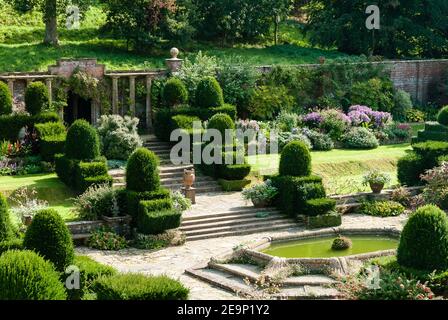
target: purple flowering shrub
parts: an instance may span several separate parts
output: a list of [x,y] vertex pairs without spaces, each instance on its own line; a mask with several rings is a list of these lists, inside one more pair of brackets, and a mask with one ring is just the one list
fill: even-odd
[[392,115],[387,112],[375,111],[368,107],[359,105],[354,105],[349,108],[348,116],[351,120],[353,126],[366,126],[371,127],[375,129],[381,129],[392,122]]

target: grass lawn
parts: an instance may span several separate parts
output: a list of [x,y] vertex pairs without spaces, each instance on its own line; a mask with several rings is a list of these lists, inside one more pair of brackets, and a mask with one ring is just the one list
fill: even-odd
[[123,70],[165,68],[165,60],[168,56],[169,48],[176,45],[181,51],[181,59],[195,55],[199,51],[220,58],[231,59],[237,56],[254,65],[291,64],[316,63],[320,56],[325,56],[329,60],[348,55],[332,50],[323,50],[311,47],[303,37],[302,26],[297,22],[290,20],[282,23],[280,33],[280,40],[287,44],[274,46],[269,39],[264,44],[258,45],[243,44],[231,46],[223,46],[213,43],[196,43],[185,46],[179,43],[171,42],[164,44],[164,48],[154,49],[150,52],[138,53],[128,51],[124,41],[107,38],[102,34],[100,29],[106,21],[106,16],[100,7],[92,7],[86,14],[85,20],[81,22],[81,28],[77,30],[68,30],[63,26],[59,26],[60,47],[45,46],[41,43],[44,36],[44,26],[42,22],[40,13],[29,13],[23,16],[18,15],[4,4],[4,0],[0,0],[0,16],[0,72],[25,71],[46,71],[48,65],[54,64],[59,58],[78,58],[93,57],[98,59],[99,63],[105,64],[108,70],[125,69]]
[[37,198],[48,202],[50,207],[56,209],[63,218],[67,221],[77,220],[76,214],[70,211],[73,209],[73,204],[70,199],[74,197],[74,193],[59,180],[55,174],[41,174],[37,175],[15,176],[6,176],[0,177],[0,192],[9,198],[15,194],[19,188],[27,187],[30,190],[35,189],[37,193]]
[[[407,150],[411,149],[410,144],[401,144],[397,145],[382,146],[373,150],[351,150],[337,149],[327,152],[312,152],[312,160],[313,172],[323,177],[327,191],[331,194],[335,193],[340,194],[363,191],[369,188],[362,186],[362,177],[367,172],[374,169],[386,172],[391,175],[392,180],[390,185],[397,184],[396,169],[397,160],[405,154]],[[269,154],[267,155],[251,156],[246,159],[252,166],[252,170],[254,174],[274,174],[278,172],[279,154]]]

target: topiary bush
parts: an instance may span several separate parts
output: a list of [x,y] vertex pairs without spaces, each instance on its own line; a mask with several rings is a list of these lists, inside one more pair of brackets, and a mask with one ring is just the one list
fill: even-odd
[[314,199],[311,199],[306,201],[305,206],[305,214],[308,216],[315,216],[324,215],[330,213],[330,212],[335,210],[336,206],[336,200],[328,198],[318,198]]
[[235,128],[235,124],[231,117],[229,115],[221,113],[218,113],[211,117],[208,123],[207,128],[210,129],[214,129],[218,130],[221,134],[223,139],[223,143],[224,143],[225,135],[225,130],[229,130],[227,129],[234,130]]
[[91,160],[95,159],[100,156],[100,146],[99,137],[97,132],[86,120],[80,119],[74,122],[70,127],[67,134],[65,147],[65,151],[67,158],[71,159],[84,160]]
[[24,243],[25,248],[35,251],[54,264],[57,270],[63,272],[67,266],[73,262],[74,254],[74,248],[70,232],[60,215],[54,209],[46,209],[38,212],[33,219],[25,234]]
[[163,100],[166,106],[171,107],[178,105],[188,103],[188,91],[184,83],[180,79],[176,78],[170,78],[165,84],[162,95],[163,96]]
[[6,241],[11,239],[13,235],[13,229],[10,218],[9,214],[7,201],[5,197],[0,193],[0,242]]
[[224,105],[223,91],[221,87],[216,79],[212,77],[208,77],[201,80],[198,84],[196,91],[196,106],[202,108],[209,108],[218,107]]
[[10,91],[8,87],[4,82],[0,81],[0,115],[7,115],[11,113],[12,111],[12,99]]
[[121,274],[109,277],[100,277],[94,284],[94,290],[97,294],[98,300],[183,300],[188,299],[189,289],[185,288],[181,283],[166,276],[147,276],[140,274],[129,274]]
[[423,157],[419,156],[414,152],[412,152],[399,159],[397,165],[397,174],[398,180],[402,185],[411,186],[415,186],[423,184],[419,176],[424,172],[425,169]]
[[430,272],[437,270],[441,271],[448,269],[448,219],[445,213],[440,209],[433,205],[428,205],[418,209],[415,213],[411,215],[401,234],[399,247],[397,253],[397,261],[402,266]]
[[0,300],[65,300],[67,297],[64,287],[59,277],[59,273],[55,271],[54,266],[48,261],[46,261],[36,253],[31,251],[21,251],[13,250],[4,253],[0,257]]
[[448,126],[448,106],[445,106],[440,110],[438,114],[437,119],[440,124]]
[[279,166],[279,174],[282,176],[309,176],[311,173],[311,155],[309,150],[303,142],[297,141],[293,141],[286,145],[283,150],[281,154]]
[[32,115],[36,115],[49,107],[49,94],[48,89],[44,83],[40,82],[34,82],[27,86],[25,93],[25,102],[26,110]]
[[127,190],[139,192],[148,192],[157,190],[160,186],[160,181],[158,169],[159,161],[158,157],[151,151],[145,148],[139,148],[131,154],[126,167],[126,186]]

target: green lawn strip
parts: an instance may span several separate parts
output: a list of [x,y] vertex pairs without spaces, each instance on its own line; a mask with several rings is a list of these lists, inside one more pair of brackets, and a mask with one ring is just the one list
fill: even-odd
[[26,187],[31,190],[36,189],[38,199],[47,201],[50,207],[56,209],[66,221],[76,220],[76,214],[70,211],[73,209],[73,203],[71,199],[76,195],[60,181],[55,174],[41,174],[37,175],[17,176],[6,176],[0,177],[0,192],[9,198],[14,195],[17,190],[23,187]]

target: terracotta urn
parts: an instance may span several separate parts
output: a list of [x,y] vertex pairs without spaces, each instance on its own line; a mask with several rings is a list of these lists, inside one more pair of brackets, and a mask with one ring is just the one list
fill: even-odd
[[380,194],[384,187],[384,184],[380,183],[370,183],[370,185],[372,192],[376,194]]
[[183,183],[185,187],[185,189],[190,190],[195,181],[195,172],[194,168],[190,170],[186,169],[184,171],[183,179]]
[[269,204],[270,203],[266,200],[252,199],[251,200],[252,202],[254,207],[257,208],[264,208],[268,206]]

